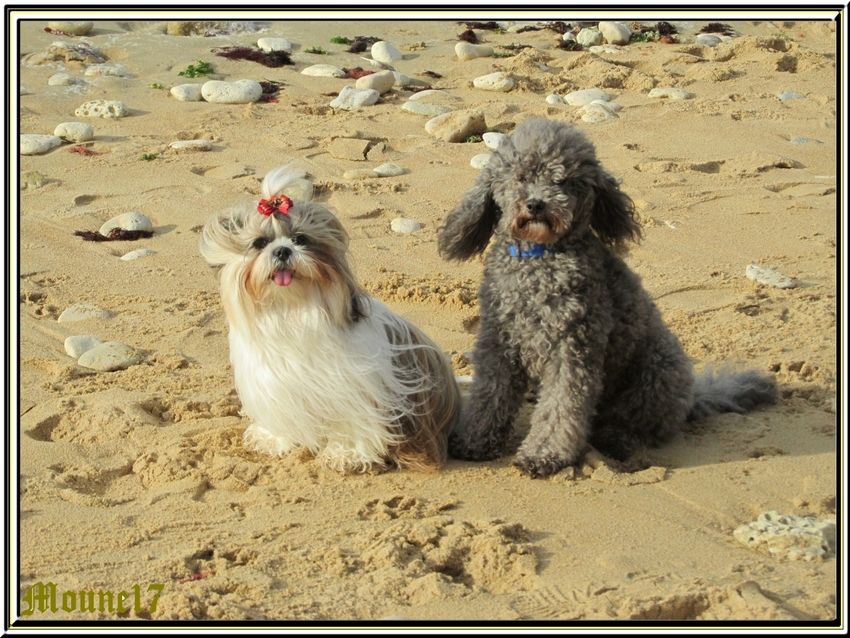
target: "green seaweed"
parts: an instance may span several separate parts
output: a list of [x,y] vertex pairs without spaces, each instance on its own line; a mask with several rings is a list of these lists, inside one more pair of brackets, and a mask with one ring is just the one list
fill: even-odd
[[202,60],[198,60],[196,65],[189,65],[185,70],[178,73],[179,76],[193,78],[214,73],[214,70],[210,64]]
[[337,36],[330,39],[330,43],[347,45],[352,43],[352,40],[346,37],[342,36]]

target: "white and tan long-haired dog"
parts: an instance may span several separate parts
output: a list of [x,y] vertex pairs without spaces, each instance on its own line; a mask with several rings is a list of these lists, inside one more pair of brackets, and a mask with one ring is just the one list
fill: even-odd
[[284,166],[268,173],[262,183],[263,199],[258,203],[244,204],[211,218],[204,228],[199,251],[212,266],[220,266],[221,299],[229,322],[230,357],[244,413],[253,421],[244,434],[245,444],[270,455],[283,455],[300,447],[308,450],[329,466],[341,470],[365,470],[371,467],[406,466],[421,469],[438,469],[446,460],[447,436],[457,417],[461,399],[450,364],[438,347],[421,331],[368,294],[357,284],[347,260],[348,236],[338,219],[319,203],[291,200],[281,193],[305,172]]

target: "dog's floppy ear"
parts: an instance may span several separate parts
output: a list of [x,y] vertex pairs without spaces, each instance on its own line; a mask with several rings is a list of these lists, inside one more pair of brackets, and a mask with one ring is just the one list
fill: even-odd
[[244,248],[236,237],[244,224],[244,218],[235,212],[226,212],[215,216],[208,220],[203,229],[199,247],[201,254],[211,266],[221,266],[231,261],[233,257],[244,252]]
[[438,229],[438,246],[440,254],[447,259],[468,259],[486,248],[501,215],[501,210],[494,201],[491,188],[492,171],[485,168],[475,181],[473,185],[463,196],[461,201],[447,217],[445,225]]
[[637,241],[642,237],[641,228],[635,216],[635,209],[634,204],[630,197],[621,191],[616,179],[600,168],[593,186],[593,200],[590,221],[590,225],[600,239],[616,251],[624,251],[627,240]]

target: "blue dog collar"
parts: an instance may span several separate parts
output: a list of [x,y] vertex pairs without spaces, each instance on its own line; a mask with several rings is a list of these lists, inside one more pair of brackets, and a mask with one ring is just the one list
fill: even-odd
[[512,257],[539,257],[548,252],[554,252],[543,244],[533,244],[527,251],[523,251],[513,244],[509,244],[509,252]]

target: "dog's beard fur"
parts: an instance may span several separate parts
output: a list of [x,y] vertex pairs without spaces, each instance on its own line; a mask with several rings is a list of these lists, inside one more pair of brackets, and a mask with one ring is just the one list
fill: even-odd
[[[396,465],[435,470],[446,459],[446,437],[460,407],[459,393],[448,360],[427,336],[376,300],[369,298],[357,283],[347,261],[348,237],[338,220],[321,205],[297,201],[287,214],[260,215],[250,203],[213,218],[205,225],[200,250],[209,263],[221,267],[221,297],[230,325],[230,348],[237,389],[245,412],[254,421],[245,432],[245,442],[259,451],[278,456],[304,447],[330,466],[344,471]],[[276,169],[263,182],[263,196],[269,200],[304,173]]]
[[555,169],[561,173],[552,175],[553,171],[540,168],[518,166],[516,170],[517,178],[512,184],[512,188],[497,189],[495,193],[496,200],[507,213],[504,217],[504,232],[514,240],[536,244],[553,245],[568,232],[574,220],[575,203],[569,195],[556,185],[562,180],[563,167]]

